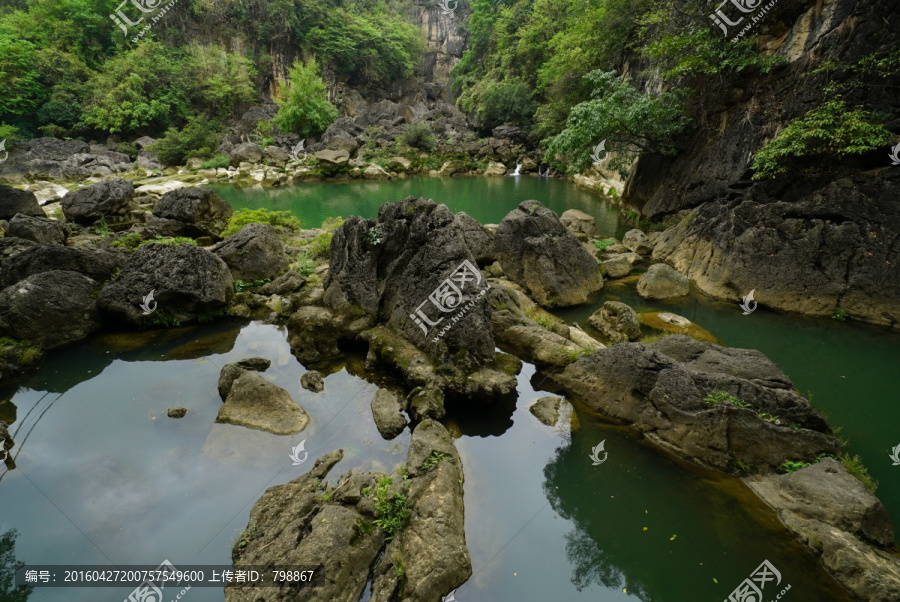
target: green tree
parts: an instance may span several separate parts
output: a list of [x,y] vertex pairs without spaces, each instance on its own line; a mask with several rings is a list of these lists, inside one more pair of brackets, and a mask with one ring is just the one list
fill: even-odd
[[538,104],[533,100],[531,90],[525,82],[516,80],[509,80],[500,82],[489,81],[477,98],[478,106],[476,113],[478,126],[483,132],[488,132],[494,127],[508,123],[529,127]]
[[591,149],[604,139],[607,143],[606,150],[616,153],[609,165],[624,176],[635,157],[645,153],[676,155],[675,139],[690,123],[684,113],[684,92],[677,90],[654,95],[642,93],[632,86],[630,79],[622,79],[614,72],[604,72],[597,70],[585,76],[593,87],[592,99],[574,106],[568,118],[565,128],[557,135],[545,140],[547,153],[558,169],[577,172],[587,168],[591,163]]
[[195,157],[204,158],[210,157],[221,142],[221,134],[218,129],[218,124],[214,121],[209,120],[204,114],[188,121],[184,128],[180,129],[174,128],[167,129],[164,136],[151,146],[149,150],[156,152],[162,162],[167,165],[172,166],[185,164],[186,159]]
[[327,86],[318,74],[318,65],[313,58],[306,63],[296,60],[288,73],[289,83],[282,96],[275,99],[280,108],[273,121],[281,130],[293,132],[304,138],[317,135],[326,129],[337,117],[338,111],[328,100],[326,94]]

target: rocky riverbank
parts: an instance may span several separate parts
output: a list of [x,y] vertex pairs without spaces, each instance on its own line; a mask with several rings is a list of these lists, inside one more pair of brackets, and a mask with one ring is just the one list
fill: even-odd
[[[590,318],[588,332],[555,319],[547,310],[595,299],[607,279],[631,277],[632,266],[648,262],[665,236],[633,230],[620,241],[598,238],[591,217],[572,211],[560,217],[536,201],[524,201],[497,225],[485,225],[427,199],[411,198],[383,205],[374,221],[351,216],[309,231],[279,223],[247,223],[231,229],[233,210],[207,188],[187,188],[143,194],[127,179],[112,179],[66,194],[59,206],[65,222],[46,217],[34,194],[0,186],[7,236],[0,240],[0,334],[47,351],[79,342],[100,329],[171,326],[233,315],[284,323],[293,354],[307,366],[339,357],[344,344],[367,348],[366,369],[393,374],[402,389],[379,392],[372,404],[373,417],[386,439],[409,427],[413,433],[406,470],[393,475],[345,474],[333,491],[322,481],[341,454],[325,456],[313,471],[259,501],[234,560],[246,564],[282,564],[287,555],[301,565],[323,557],[327,546],[358,552],[349,565],[332,553],[324,572],[334,581],[321,587],[361,589],[373,574],[373,586],[387,598],[438,600],[465,580],[471,572],[462,529],[462,465],[441,420],[447,405],[465,399],[483,403],[514,390],[523,361],[534,363],[562,393],[626,425],[664,451],[700,465],[743,476],[853,594],[869,600],[859,570],[882,574],[878,592],[900,592],[892,529],[882,504],[872,495],[861,502],[873,519],[860,524],[853,506],[832,504],[830,513],[810,515],[776,492],[787,487],[814,505],[862,485],[838,463],[824,463],[842,448],[824,417],[796,392],[790,380],[762,354],[675,335],[644,344],[640,317],[624,303],[607,302]],[[253,362],[223,372],[221,421],[278,432],[301,432],[308,421],[305,411],[265,380]],[[649,299],[677,298],[690,290],[686,278],[665,264],[654,264],[637,281],[637,292]],[[671,333],[687,332],[691,324],[677,315],[657,314],[653,323]],[[860,536],[860,556],[844,564],[838,552],[843,540]],[[254,399],[276,400],[269,415]],[[234,588],[226,594],[235,601],[250,594]],[[806,466],[789,475],[775,476],[787,466]],[[437,544],[443,551],[419,548]]]

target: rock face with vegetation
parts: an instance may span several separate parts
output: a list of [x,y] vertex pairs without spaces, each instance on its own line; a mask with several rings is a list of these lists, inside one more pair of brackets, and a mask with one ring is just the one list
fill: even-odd
[[147,295],[152,291],[158,308],[149,318],[174,320],[178,322],[189,321],[200,315],[224,310],[234,293],[232,276],[226,264],[207,250],[188,244],[163,244],[151,243],[142,246],[128,259],[117,278],[107,284],[100,293],[99,302],[104,312],[137,325],[143,324],[147,318],[140,306]]
[[[887,511],[879,499],[841,464],[832,458],[826,457],[820,461],[789,474],[750,477],[746,480],[751,489],[775,510],[785,526],[796,535],[851,594],[860,600],[894,600],[900,598],[900,558],[883,550],[894,545],[894,531]],[[875,543],[876,547],[863,542]]]
[[596,261],[581,245],[575,237],[560,221],[556,214],[537,201],[530,200],[522,203],[502,220],[494,238],[494,245],[505,275],[525,288],[538,303],[548,307],[577,305],[586,302],[590,296],[602,287],[603,281]]
[[776,469],[788,460],[813,461],[821,453],[837,454],[840,446],[823,417],[802,397],[793,391],[792,383],[774,364],[758,351],[727,348],[676,334],[653,344],[622,343],[578,360],[551,378],[563,388],[596,409],[642,433],[659,446],[699,464],[726,471]]
[[439,601],[471,576],[471,562],[465,543],[462,464],[448,433],[440,423],[425,420],[414,430],[404,470],[390,475],[352,471],[342,475],[335,486],[324,481],[328,473],[344,456],[340,449],[318,459],[310,472],[286,484],[270,488],[251,510],[248,526],[233,548],[232,558],[236,566],[324,566],[313,588],[244,588],[235,583],[225,588],[227,602],[253,602],[283,600],[328,600],[357,602],[372,576],[372,600]]

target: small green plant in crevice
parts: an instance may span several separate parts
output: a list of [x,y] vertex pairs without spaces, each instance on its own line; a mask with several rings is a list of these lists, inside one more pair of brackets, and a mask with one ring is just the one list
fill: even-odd
[[242,209],[235,212],[231,217],[225,230],[221,233],[221,237],[225,238],[237,232],[244,226],[251,223],[259,223],[271,225],[280,231],[286,230],[295,231],[302,229],[302,223],[288,211],[271,211],[265,208],[258,209]]
[[134,232],[130,232],[110,243],[110,246],[123,248],[131,250],[136,250],[143,242],[143,237],[140,233]]
[[746,474],[750,474],[752,471],[752,466],[742,461],[738,460],[734,460],[735,466],[739,469],[741,473]]
[[716,390],[711,392],[703,399],[703,403],[708,407],[712,407],[721,404],[729,404],[737,407],[746,408],[750,407],[750,404],[745,402],[731,394],[725,391]]
[[867,468],[863,465],[861,457],[857,455],[851,456],[848,454],[841,454],[838,458],[849,472],[863,483],[869,489],[874,493],[878,487],[878,483],[868,472]]
[[[351,538],[350,545],[354,546],[358,544],[362,539],[375,532],[376,528],[376,525],[359,517],[354,525],[354,534]],[[324,501],[331,501],[329,500],[321,500]]]
[[441,462],[449,462],[455,464],[455,460],[452,456],[436,451],[432,451],[429,455],[423,462],[420,468],[423,471],[429,471],[436,467]]
[[592,241],[596,248],[602,251],[616,243],[615,239],[596,239]]
[[182,325],[178,316],[168,308],[160,308],[152,314],[144,319],[146,324],[159,327],[181,327]]
[[775,423],[776,421],[780,421],[780,417],[766,412],[762,412],[757,414],[757,416],[764,420],[768,422]]
[[171,245],[189,244],[194,246],[198,246],[198,243],[194,239],[186,237],[165,237],[157,236],[157,237],[142,242],[139,246],[153,243],[154,244],[173,244]]
[[848,312],[839,307],[834,309],[831,315],[831,318],[838,321],[845,321],[848,317]]
[[780,470],[787,474],[790,474],[811,465],[811,463],[800,461],[785,461],[779,466]]
[[384,533],[387,541],[391,540],[409,524],[411,514],[405,490],[391,491],[393,480],[389,475],[379,479],[374,491],[370,488],[363,488],[363,494],[371,496],[375,504],[377,517],[374,522]]
[[379,245],[383,242],[383,232],[379,226],[377,226],[365,233],[365,242],[369,245],[375,247]]
[[199,324],[204,324],[216,321],[224,317],[228,314],[228,310],[224,309],[213,310],[206,312],[198,314],[195,316]]
[[317,263],[310,257],[309,253],[304,251],[297,254],[295,261],[292,265],[292,269],[294,269],[303,276],[307,277],[314,273],[317,266]]
[[234,281],[235,292],[241,293],[248,290],[254,290],[258,288],[271,281],[271,278],[263,278],[254,281],[248,282],[239,279]]
[[94,227],[94,230],[97,235],[104,237],[108,237],[113,233],[109,225],[106,220],[104,215]]

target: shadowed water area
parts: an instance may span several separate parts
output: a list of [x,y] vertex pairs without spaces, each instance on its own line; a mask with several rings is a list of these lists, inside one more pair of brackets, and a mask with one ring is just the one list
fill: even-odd
[[[267,487],[286,482],[308,470],[314,458],[342,446],[346,458],[330,472],[331,482],[348,469],[389,470],[405,461],[409,432],[384,442],[372,421],[369,402],[385,376],[365,372],[363,357],[351,354],[326,377],[324,393],[313,394],[298,385],[304,369],[290,353],[283,330],[267,324],[226,321],[213,325],[162,331],[102,335],[79,347],[50,355],[42,368],[0,391],[0,411],[13,421],[17,469],[4,474],[0,483],[0,532],[16,528],[15,558],[28,563],[177,564],[229,563],[232,544],[246,524],[251,506]],[[580,406],[575,407],[576,430],[547,428],[527,408],[544,394],[543,377],[526,364],[516,393],[489,405],[450,406],[445,423],[456,436],[465,471],[466,532],[474,576],[455,593],[458,602],[496,600],[722,600],[766,558],[792,587],[786,600],[850,600],[736,478],[698,469],[660,452]],[[772,358],[837,426],[882,485],[878,492],[895,518],[900,514],[900,496],[888,454],[900,412],[891,402],[891,376],[900,356],[900,340],[886,332],[832,321],[777,314],[760,309],[745,317],[736,305],[693,296],[677,304],[649,304],[635,295],[633,285],[608,283],[594,305],[556,312],[567,320],[583,322],[603,300],[618,299],[642,309],[665,309],[689,317],[730,346],[758,348]],[[271,190],[216,188],[234,206],[293,211],[307,226],[317,226],[325,217],[356,214],[374,219],[379,205],[411,195],[431,197],[484,223],[496,223],[520,202],[534,197],[558,213],[574,207],[596,217],[601,234],[620,236],[626,229],[616,208],[564,181],[522,177],[419,179],[373,183],[323,183]],[[264,377],[287,390],[312,418],[307,430],[289,437],[213,422],[221,404],[215,385],[223,363],[257,355],[273,360]],[[30,600],[123,600],[131,589],[39,589]],[[223,600],[220,589],[192,588],[184,600]],[[292,467],[290,448],[305,439],[310,462]],[[605,440],[606,461],[595,466],[590,459],[591,448]],[[176,406],[189,408],[183,420],[168,419],[165,409]]]

